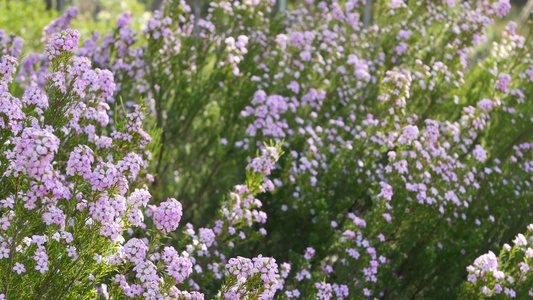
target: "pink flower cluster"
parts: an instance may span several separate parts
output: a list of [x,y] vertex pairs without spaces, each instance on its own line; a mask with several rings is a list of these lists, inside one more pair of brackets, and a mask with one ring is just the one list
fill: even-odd
[[533,296],[533,289],[530,284],[531,280],[530,272],[533,267],[533,239],[531,234],[533,231],[533,224],[530,224],[526,235],[519,233],[514,240],[514,247],[508,244],[504,244],[498,257],[491,251],[476,258],[473,264],[467,267],[468,275],[468,282],[463,285],[463,290],[465,294],[473,294],[480,293],[487,297],[492,297],[498,295],[503,295],[507,298],[526,297],[525,295]]
[[[278,266],[273,258],[263,257],[261,255],[251,260],[243,257],[231,258],[226,266],[226,271],[229,276],[229,284],[223,288],[223,293],[224,299],[240,299],[248,297],[252,295],[258,295],[260,299],[273,299],[278,288],[279,281]],[[261,281],[260,289],[255,285],[257,280]]]

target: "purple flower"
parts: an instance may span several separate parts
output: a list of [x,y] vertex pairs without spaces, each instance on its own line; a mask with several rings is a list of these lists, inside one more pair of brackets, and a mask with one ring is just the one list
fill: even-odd
[[163,234],[167,234],[173,231],[178,227],[183,213],[182,210],[182,206],[180,202],[173,198],[167,198],[167,201],[162,203],[156,210],[153,217],[154,219],[154,224],[158,230],[160,230]]
[[53,37],[45,47],[45,54],[50,61],[52,61],[61,55],[65,53],[73,53],[77,50],[80,36],[80,33],[76,30],[64,30],[54,35]]

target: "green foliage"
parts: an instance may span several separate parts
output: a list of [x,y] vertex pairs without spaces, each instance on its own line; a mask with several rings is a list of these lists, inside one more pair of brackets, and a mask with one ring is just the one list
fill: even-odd
[[19,0],[15,1],[9,0],[0,0],[0,28],[7,30],[8,35],[11,31],[18,36],[22,37],[25,41],[24,54],[39,52],[43,51],[43,45],[41,41],[41,30],[55,18],[58,17],[59,13],[53,10],[46,11],[45,1],[39,0]]

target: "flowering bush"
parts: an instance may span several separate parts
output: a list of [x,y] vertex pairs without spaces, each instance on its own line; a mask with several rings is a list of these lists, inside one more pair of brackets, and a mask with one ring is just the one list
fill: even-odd
[[[442,299],[490,296],[527,297],[529,268],[528,237],[519,235],[513,248],[504,246],[499,259],[493,252],[531,222],[533,106],[525,97],[533,91],[532,43],[510,21],[498,40],[491,40],[492,24],[510,11],[509,1],[373,1],[373,23],[364,25],[365,1],[304,2],[290,10],[273,16],[274,1],[210,2],[205,18],[197,18],[184,1],[169,1],[148,21],[142,34],[130,27],[131,14],[125,13],[105,36],[95,33],[77,49],[79,34],[70,28],[71,9],[44,31],[45,53],[24,56],[19,71],[15,70],[16,58],[3,56],[3,91],[22,95],[2,97],[3,156],[6,203],[14,203],[2,211],[0,228],[8,226],[3,255],[12,274],[4,280],[8,296],[15,273],[30,269],[54,275],[39,281],[27,276],[37,291],[70,277],[49,267],[68,257],[69,241],[53,247],[53,228],[61,228],[55,241],[62,241],[63,231],[90,235],[82,242],[103,241],[87,248],[96,259],[73,278],[76,288],[91,293],[96,285],[101,297],[157,297],[158,292],[167,297],[237,299],[299,298],[306,299],[393,299],[416,298]],[[17,239],[31,234],[48,237],[30,243],[20,255],[31,263],[9,258]],[[24,209],[36,212],[26,232],[16,233],[19,201]],[[18,55],[20,44],[13,35],[0,45],[3,54]]]
[[463,284],[462,296],[479,299],[491,297],[498,295],[505,295],[506,298],[515,298],[518,296],[524,298],[528,296],[533,296],[533,286],[531,278],[528,274],[533,264],[533,245],[531,235],[533,231],[533,224],[530,224],[526,235],[519,233],[514,240],[514,246],[512,247],[508,244],[504,244],[498,258],[492,251],[477,258],[472,265],[466,267],[469,273],[467,282]]
[[[4,55],[0,62],[1,113],[0,120],[2,153],[0,160],[3,184],[0,196],[1,200],[0,267],[2,271],[1,297],[9,299],[41,298],[58,299],[80,296],[96,295],[95,284],[104,280],[112,281],[109,288],[102,287],[98,290],[107,297],[138,296],[148,299],[161,295],[176,298],[204,298],[201,293],[178,290],[175,285],[184,281],[192,272],[191,256],[195,249],[180,254],[172,247],[159,248],[159,241],[178,228],[182,213],[182,204],[172,198],[145,211],[150,198],[146,183],[154,180],[146,169],[154,150],[153,138],[142,129],[143,109],[140,105],[110,128],[107,99],[113,95],[115,87],[112,74],[108,70],[91,69],[91,62],[86,58],[73,55],[78,45],[79,35],[77,31],[65,30],[54,35],[45,48],[45,56],[52,69],[45,79],[44,90],[36,86],[26,88],[20,100],[9,92],[18,63],[16,57]],[[248,185],[243,193],[250,196],[263,189],[260,185],[278,158],[277,148],[268,147],[263,156],[255,158],[250,166]],[[232,225],[240,219],[235,214],[249,212],[254,205],[247,204],[245,209],[237,209],[237,205],[228,205],[228,224]],[[260,256],[255,263],[258,269],[264,263],[273,269],[267,275],[276,277],[277,266],[272,258],[266,263]],[[134,227],[145,229],[144,238],[132,237]],[[206,241],[206,235],[200,230],[200,240],[210,246],[214,241]],[[268,295],[272,295],[278,285],[270,283]],[[145,222],[144,214],[152,217],[152,222]]]

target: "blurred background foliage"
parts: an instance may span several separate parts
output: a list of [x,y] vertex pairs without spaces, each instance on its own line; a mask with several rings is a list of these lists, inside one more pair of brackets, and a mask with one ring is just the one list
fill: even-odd
[[[0,28],[9,28],[17,35],[22,37],[25,41],[24,53],[31,53],[41,50],[40,31],[35,29],[44,27],[51,21],[59,16],[69,6],[77,6],[81,14],[72,22],[73,27],[78,29],[83,36],[87,37],[94,31],[104,32],[113,27],[118,17],[125,11],[131,12],[132,18],[132,28],[142,30],[145,23],[161,5],[164,0],[0,0]],[[530,15],[524,12],[533,10],[533,0],[512,0],[512,9],[505,19],[501,20],[494,26],[495,30],[492,34],[492,39],[497,39],[499,35],[509,20],[517,21],[519,28],[519,33],[524,33],[520,29]],[[202,16],[206,13],[208,1],[196,0],[185,1],[194,9],[196,14],[198,10]],[[301,0],[283,0],[278,2],[278,8],[284,5],[288,8],[294,8]]]
[[132,12],[132,27],[137,30],[142,30],[142,27],[152,15],[151,11],[145,3],[135,0],[71,0],[64,1],[56,0],[52,1],[34,0],[0,0],[0,28],[8,28],[15,34],[23,38],[25,42],[23,50],[24,54],[42,52],[43,43],[41,41],[41,30],[53,20],[59,16],[67,8],[71,6],[77,6],[80,13],[72,22],[72,26],[80,31],[82,37],[88,37],[95,31],[105,32],[113,26],[120,15],[126,11]]

